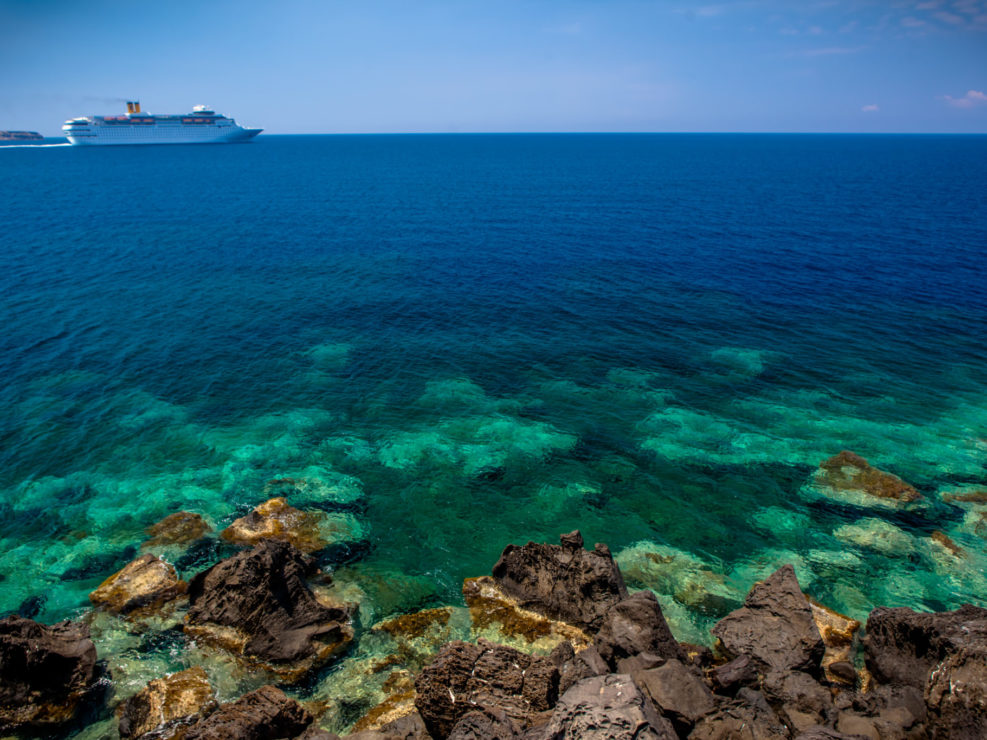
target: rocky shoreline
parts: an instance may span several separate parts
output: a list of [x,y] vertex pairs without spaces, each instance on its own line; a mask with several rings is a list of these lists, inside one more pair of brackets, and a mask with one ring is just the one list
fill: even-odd
[[[310,683],[353,650],[356,605],[342,599],[308,553],[318,550],[319,519],[274,498],[223,531],[222,539],[247,547],[183,582],[166,560],[147,552],[107,579],[90,597],[97,614],[123,621],[141,635],[175,634],[222,654],[263,685],[223,703],[201,665],[163,675],[127,696],[115,692],[117,679],[98,655],[87,622],[64,622],[48,626],[17,615],[0,620],[0,731],[27,737],[62,737],[81,732],[95,716],[123,740],[232,738],[330,740],[339,736],[321,728],[346,726],[357,740],[491,739],[796,738],[807,740],[987,737],[987,610],[968,605],[954,612],[918,613],[906,608],[874,609],[859,640],[860,623],[806,597],[790,564],[753,586],[743,604],[715,623],[713,649],[676,640],[652,591],[628,591],[620,569],[605,544],[587,550],[578,531],[560,536],[560,544],[508,545],[488,576],[468,579],[464,586],[472,640],[455,639],[456,609],[446,607],[406,614],[373,625],[369,634],[389,640],[391,653],[382,659],[356,661],[364,673],[379,677],[381,702],[345,723],[340,716],[356,704],[343,687],[336,696],[301,703],[283,692]],[[202,537],[209,527],[196,515],[183,511],[150,528],[152,546],[187,546]]]

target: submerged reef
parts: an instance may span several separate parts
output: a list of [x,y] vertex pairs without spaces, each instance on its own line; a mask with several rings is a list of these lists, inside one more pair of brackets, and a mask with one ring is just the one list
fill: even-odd
[[[169,564],[147,553],[108,578],[91,596],[96,609],[77,621],[47,626],[17,615],[0,620],[0,731],[25,737],[66,736],[158,740],[231,738],[333,740],[341,734],[359,740],[563,740],[786,738],[829,740],[947,738],[961,740],[987,737],[987,610],[970,604],[954,611],[920,613],[904,607],[874,609],[862,624],[807,596],[792,564],[783,565],[736,600],[721,578],[708,578],[711,602],[728,611],[713,626],[709,645],[679,641],[662,608],[686,593],[700,604],[705,571],[683,553],[636,546],[616,560],[603,543],[587,551],[579,531],[561,535],[560,544],[508,545],[489,575],[467,579],[462,588],[468,607],[446,606],[397,615],[359,631],[361,591],[336,582],[279,527],[270,526],[267,535],[245,538],[250,545],[193,576],[186,587]],[[97,653],[88,625],[108,633],[107,620],[114,620],[141,645],[167,644],[181,668],[135,683],[121,654]],[[628,588],[620,563],[629,566],[632,584],[652,580],[659,590]],[[291,508],[289,520],[304,525],[314,520]],[[188,541],[206,533],[196,524]]]

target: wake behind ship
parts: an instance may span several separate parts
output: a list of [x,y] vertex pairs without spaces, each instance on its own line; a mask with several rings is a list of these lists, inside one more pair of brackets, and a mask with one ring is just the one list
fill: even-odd
[[62,129],[72,145],[153,144],[227,143],[249,140],[264,129],[242,127],[233,119],[217,113],[203,105],[194,106],[192,114],[153,115],[142,112],[139,101],[129,101],[127,105],[127,115],[79,117],[66,121]]

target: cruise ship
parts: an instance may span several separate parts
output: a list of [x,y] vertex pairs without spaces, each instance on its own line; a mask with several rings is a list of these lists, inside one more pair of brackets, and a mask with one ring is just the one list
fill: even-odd
[[142,112],[139,101],[127,101],[127,114],[116,116],[97,116],[73,118],[65,122],[62,129],[71,144],[78,145],[227,143],[247,140],[259,134],[263,129],[242,127],[233,119],[217,113],[206,106],[196,105],[191,113],[170,115],[153,115]]

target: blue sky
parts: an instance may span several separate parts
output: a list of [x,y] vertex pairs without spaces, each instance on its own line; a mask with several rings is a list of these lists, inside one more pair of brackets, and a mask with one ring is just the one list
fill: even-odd
[[37,130],[53,136],[68,116],[122,112],[121,98],[138,97],[149,112],[181,112],[200,102],[273,133],[539,131],[987,132],[987,0],[727,0],[709,3],[631,0],[567,2],[498,0],[410,1],[176,0],[0,0],[0,128]]

